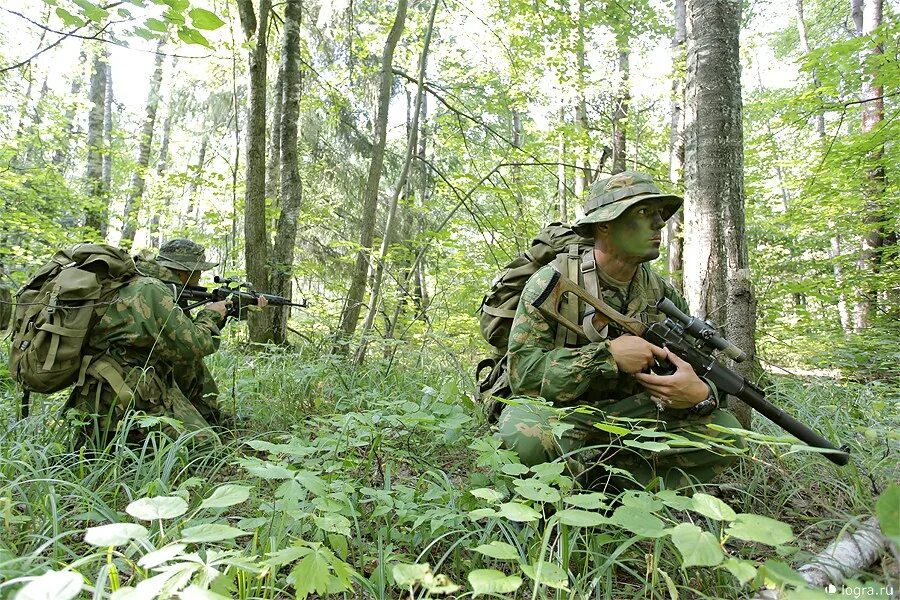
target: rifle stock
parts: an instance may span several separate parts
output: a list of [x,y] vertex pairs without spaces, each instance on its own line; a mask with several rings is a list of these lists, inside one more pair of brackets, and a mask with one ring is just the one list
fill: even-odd
[[[843,466],[849,462],[849,450],[845,445],[839,448],[779,407],[765,399],[765,393],[742,376],[723,365],[709,353],[698,348],[686,338],[687,330],[672,318],[647,326],[639,320],[623,315],[556,271],[547,286],[532,304],[542,315],[559,323],[585,338],[582,327],[563,316],[558,308],[567,293],[573,294],[595,309],[599,315],[621,327],[624,331],[643,338],[654,345],[667,348],[691,365],[695,372],[713,383],[720,392],[734,396],[749,405],[771,421],[809,446],[825,450],[823,455],[833,463]],[[726,346],[717,341],[714,346],[722,349]],[[734,355],[736,351],[730,350],[729,355]],[[708,340],[697,340],[701,343]]]

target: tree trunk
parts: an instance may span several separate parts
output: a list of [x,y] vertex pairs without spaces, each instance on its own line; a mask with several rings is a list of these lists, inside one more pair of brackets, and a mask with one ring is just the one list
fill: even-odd
[[575,117],[576,142],[574,145],[575,157],[574,194],[577,202],[584,202],[586,190],[590,184],[590,157],[587,145],[589,123],[587,113],[585,71],[586,73],[586,58],[584,24],[585,16],[585,0],[578,0],[577,12],[575,16],[575,56],[576,60],[574,117]]
[[617,97],[613,121],[614,138],[613,143],[613,158],[612,173],[618,173],[624,171],[626,167],[626,120],[628,116],[630,96],[629,89],[630,74],[629,69],[629,41],[626,33],[620,33],[617,37],[618,62],[620,76],[621,96]]
[[559,214],[559,221],[566,224],[568,216],[566,189],[566,168],[565,164],[566,158],[566,138],[564,130],[565,124],[565,112],[564,108],[560,108],[560,121],[559,125],[560,129],[558,145],[557,184],[557,203]]
[[[65,132],[63,140],[59,140],[57,148],[54,152],[51,163],[64,175],[67,167],[69,143],[74,134],[74,121],[76,114],[76,106],[73,100],[66,110],[64,120],[65,124],[64,129]],[[80,95],[84,74],[83,68],[74,74],[70,88],[70,96],[74,99]],[[82,46],[77,65],[85,65],[87,61],[87,55],[85,50]]]
[[[355,362],[360,365],[364,360],[367,344],[367,337],[371,331],[381,303],[381,288],[386,258],[394,233],[398,202],[402,190],[406,188],[408,176],[412,160],[417,148],[418,125],[425,94],[424,82],[427,65],[427,60],[432,34],[434,21],[439,1],[434,0],[425,34],[419,65],[416,100],[408,132],[408,140],[404,162],[394,188],[390,203],[384,232],[374,275],[367,313],[364,321],[360,344],[355,357]],[[521,132],[521,124],[515,130]],[[517,142],[522,142],[517,133]]]
[[[865,213],[862,221],[869,229],[862,240],[861,251],[858,261],[858,268],[866,277],[860,300],[856,303],[854,329],[858,333],[869,327],[872,313],[876,310],[878,295],[878,286],[874,281],[881,269],[885,235],[883,204],[886,174],[883,162],[883,142],[867,154],[868,169],[866,182],[863,187],[865,202]],[[884,120],[884,87],[877,82],[878,73],[863,74],[861,94],[863,100],[862,129],[864,135],[872,132]],[[881,25],[883,10],[882,0],[870,0],[865,3],[863,14],[863,35],[868,35]],[[877,62],[885,52],[882,44],[876,44],[864,54],[863,62]]]
[[356,329],[368,274],[368,255],[373,243],[379,186],[384,159],[387,123],[393,78],[392,65],[394,51],[404,28],[407,8],[407,0],[398,0],[396,15],[384,47],[381,68],[381,78],[372,153],[362,210],[360,241],[360,249],[357,254],[351,282],[342,312],[335,351],[342,354],[347,352],[350,338]]
[[139,142],[137,161],[136,167],[132,175],[128,193],[125,203],[123,215],[123,228],[120,246],[127,249],[132,247],[135,238],[140,210],[145,189],[145,175],[149,165],[153,137],[163,76],[163,68],[164,56],[161,51],[164,45],[164,39],[160,39],[158,44],[153,73],[148,94],[144,121]]
[[279,67],[273,99],[274,103],[272,108],[268,163],[266,170],[266,198],[271,202],[273,207],[280,206],[281,178],[281,135],[282,109],[284,101],[284,71],[283,67]]
[[856,35],[861,35],[863,31],[863,6],[864,0],[850,0],[851,18],[854,24],[854,30]]
[[[157,163],[156,174],[157,181],[161,182],[164,175],[168,167],[168,152],[173,116],[175,111],[170,99],[170,105],[163,126],[162,136]],[[162,241],[160,231],[162,210],[155,210],[151,218],[150,234],[148,247],[158,249],[161,245]],[[169,198],[163,198],[163,206],[167,206]]]
[[106,82],[106,86],[104,106],[104,141],[105,149],[102,160],[102,177],[105,189],[109,192],[112,188],[112,143],[113,117],[112,113],[114,98],[111,66],[107,61],[105,76]]
[[86,211],[85,226],[97,231],[99,241],[105,240],[108,226],[108,194],[104,187],[102,175],[103,137],[106,84],[106,64],[102,53],[98,50],[94,55],[90,86],[89,98],[91,106],[88,116],[86,175],[86,188],[90,203]]
[[[253,15],[252,0],[239,0],[239,9],[243,28],[248,41],[255,35],[255,44],[249,51],[249,99],[247,116],[245,197],[244,220],[246,274],[249,282],[257,289],[267,289],[269,285],[269,272],[267,264],[269,253],[265,203],[266,105],[267,37],[271,0],[260,0],[258,16]],[[248,319],[249,336],[254,343],[266,343],[273,339],[267,310],[251,313]]]
[[[302,190],[298,167],[298,125],[301,82],[300,57],[300,26],[302,15],[302,0],[285,0],[284,36],[281,71],[279,77],[282,81],[282,102],[276,101],[276,108],[280,104],[280,141],[282,162],[281,169],[281,191],[282,203],[273,252],[273,266],[271,274],[271,293],[291,298],[291,275],[293,264],[299,213],[302,199]],[[291,307],[271,307],[271,314],[274,343],[285,344],[287,337],[287,325]]]
[[[742,114],[739,53],[740,0],[687,0],[687,55],[685,177],[685,288],[691,309],[695,316],[712,319],[725,326],[728,337],[748,354],[748,360],[736,368],[753,381],[757,373],[755,351],[755,308],[750,278],[745,230],[743,183]],[[733,400],[731,408],[745,428],[750,426],[749,407]]]
[[[686,32],[686,19],[685,0],[675,0],[675,34],[672,40],[673,66],[672,101],[670,127],[669,168],[669,179],[673,186],[680,189],[683,185],[684,147],[685,58]],[[668,272],[671,283],[678,291],[683,293],[682,277],[683,267],[683,239],[682,235],[683,209],[679,209],[668,221],[665,229],[668,263]]]
[[205,165],[205,161],[209,143],[209,135],[208,128],[205,127],[198,152],[197,161],[190,174],[187,193],[188,197],[188,204],[185,212],[180,221],[190,221],[194,220],[199,204],[195,201],[199,190],[199,184]]

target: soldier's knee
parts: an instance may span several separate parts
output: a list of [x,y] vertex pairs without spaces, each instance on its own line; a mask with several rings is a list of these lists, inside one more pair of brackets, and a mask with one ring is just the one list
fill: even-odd
[[497,437],[502,441],[505,448],[516,453],[521,463],[527,466],[531,466],[552,461],[557,457],[556,446],[549,419],[552,413],[541,409],[540,407],[507,405],[503,410],[499,419]]

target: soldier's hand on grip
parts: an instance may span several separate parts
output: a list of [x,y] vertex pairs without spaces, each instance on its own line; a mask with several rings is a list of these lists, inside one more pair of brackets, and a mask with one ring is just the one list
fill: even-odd
[[667,355],[665,350],[654,345],[639,337],[631,335],[623,335],[609,342],[609,350],[620,372],[631,374],[639,373],[645,370],[654,363],[655,358],[665,358]]
[[709,391],[707,384],[700,379],[689,364],[678,356],[667,349],[660,349],[663,355],[659,358],[665,358],[677,369],[672,375],[657,375],[650,373],[636,373],[635,377],[653,397],[665,407],[679,409],[685,409],[690,408],[707,398]]

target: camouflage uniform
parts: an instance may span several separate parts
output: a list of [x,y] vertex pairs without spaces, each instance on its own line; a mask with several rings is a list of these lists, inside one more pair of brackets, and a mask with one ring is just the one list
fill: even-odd
[[[522,462],[529,466],[565,457],[572,473],[586,485],[595,487],[609,483],[616,487],[632,487],[633,483],[617,477],[609,478],[605,465],[629,471],[639,483],[646,485],[657,475],[663,477],[667,488],[683,487],[693,480],[708,481],[732,462],[735,457],[685,445],[657,452],[626,445],[595,426],[611,417],[646,419],[641,425],[713,444],[741,446],[734,437],[715,432],[705,426],[710,423],[739,428],[738,420],[719,408],[704,418],[688,410],[668,409],[661,413],[647,391],[630,375],[620,372],[610,353],[608,338],[593,342],[573,334],[563,347],[557,341],[557,329],[564,327],[543,316],[532,304],[548,284],[556,266],[552,264],[542,268],[530,278],[522,293],[510,335],[508,351],[509,382],[514,396],[501,414],[498,425],[505,447],[517,452]],[[655,309],[656,302],[663,294],[684,311],[688,311],[687,302],[644,263],[630,282],[615,281],[599,268],[582,275],[597,277],[597,288],[605,302],[623,314],[651,323],[666,318]],[[566,408],[562,421],[573,426],[556,437],[551,430],[559,421],[558,413],[534,398],[542,398],[557,408]],[[579,323],[584,315],[584,305],[579,308]],[[589,234],[582,225],[579,235]],[[708,383],[714,396],[715,387]]]
[[[218,350],[221,317],[214,311],[200,310],[193,319],[178,306],[174,287],[169,282],[181,282],[165,258],[185,259],[184,252],[203,255],[202,247],[187,240],[172,240],[161,248],[156,261],[136,260],[138,271],[141,275],[122,288],[92,330],[87,343],[96,353],[69,398],[68,406],[99,417],[95,430],[104,442],[128,410],[138,410],[151,415],[175,417],[190,429],[201,429],[220,422],[221,417],[216,400],[218,390],[202,358]],[[194,263],[178,260],[178,267],[187,263],[189,267],[208,268],[215,265],[198,259]]]

